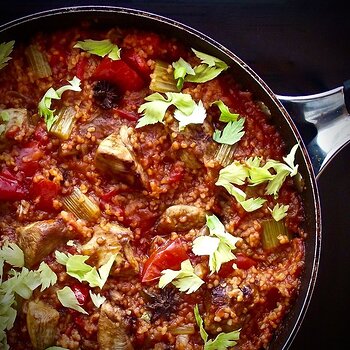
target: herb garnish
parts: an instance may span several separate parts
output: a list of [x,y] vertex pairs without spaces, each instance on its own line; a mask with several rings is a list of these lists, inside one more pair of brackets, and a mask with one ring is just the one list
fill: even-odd
[[181,263],[181,269],[178,271],[173,271],[175,270],[168,269],[161,271],[162,276],[161,276],[158,284],[160,288],[163,288],[170,283],[176,286],[181,292],[185,292],[188,294],[192,293],[198,289],[205,282],[195,274],[194,269],[189,259],[187,259]]
[[241,239],[232,235],[226,231],[224,225],[220,221],[215,215],[211,215],[206,217],[206,224],[210,232],[210,236],[201,236],[196,238],[193,242],[193,246],[192,250],[195,255],[209,255],[209,265],[211,273],[218,272],[220,269],[222,264],[229,261],[235,259],[235,255],[231,251],[236,249],[236,243]]
[[0,46],[0,70],[6,66],[11,58],[10,55],[13,50],[15,42],[14,40],[11,41],[6,43],[6,42],[1,43]]
[[79,303],[73,291],[70,287],[66,286],[62,289],[56,292],[58,299],[63,306],[69,308],[73,309],[79,312],[84,314],[88,314],[79,304]]
[[285,217],[286,215],[287,217],[287,212],[289,208],[289,205],[285,205],[281,204],[281,205],[277,203],[271,211],[270,207],[269,209],[271,213],[271,214],[275,221],[279,221]]
[[227,333],[219,333],[213,341],[212,339],[208,340],[208,334],[204,328],[203,321],[199,312],[198,305],[197,303],[194,308],[194,313],[197,324],[199,328],[201,337],[204,342],[204,350],[223,350],[236,345],[240,335],[240,329]]
[[261,166],[262,159],[258,157],[250,158],[243,163],[236,161],[221,170],[216,185],[219,186],[223,186],[242,206],[247,211],[253,211],[261,207],[265,200],[261,198],[254,198],[246,199],[246,193],[234,185],[242,185],[247,182],[251,186],[267,183],[265,193],[267,195],[273,195],[277,198],[279,189],[281,188],[287,176],[293,177],[297,174],[298,166],[294,164],[295,155],[298,145],[296,144],[287,156],[283,157],[284,163],[274,160],[268,160],[265,165]]
[[[3,246],[0,249],[0,334],[0,344],[4,349],[8,349],[7,340],[5,330],[9,330],[12,328],[17,315],[17,312],[15,308],[16,299],[16,295],[18,295],[24,299],[29,299],[32,295],[34,290],[40,286],[42,291],[47,288],[56,283],[57,279],[56,275],[45,262],[42,262],[37,270],[28,270],[24,265],[24,252],[14,243],[5,242]],[[11,268],[8,274],[9,277],[6,281],[2,282],[3,272],[3,268],[5,263],[9,264],[15,267],[21,267],[20,271]]]
[[50,110],[51,104],[53,99],[59,100],[64,92],[68,90],[74,91],[78,92],[81,91],[80,84],[80,79],[75,76],[72,80],[68,81],[69,85],[65,85],[56,90],[51,87],[44,95],[39,103],[38,110],[40,116],[44,118],[48,131],[50,131],[51,127],[58,117],[54,114],[55,110]]
[[61,264],[66,266],[67,274],[77,279],[81,282],[85,281],[88,282],[90,287],[98,287],[102,289],[107,280],[112,266],[115,260],[115,255],[111,256],[108,261],[97,270],[96,267],[92,267],[84,262],[90,257],[86,255],[73,255],[69,254],[67,255],[56,250],[55,254],[57,262]]
[[79,48],[92,54],[99,55],[97,56],[103,57],[108,56],[110,59],[115,60],[120,60],[120,53],[121,49],[116,45],[112,43],[109,39],[101,40],[97,40],[87,39],[82,41],[78,41],[73,47],[75,48]]
[[190,64],[182,58],[172,64],[174,71],[174,77],[177,82],[177,88],[181,90],[185,81],[189,82],[202,83],[206,82],[213,79],[220,74],[220,73],[228,68],[228,65],[223,61],[215,57],[193,49],[192,50],[201,61],[201,64],[192,68]]
[[169,107],[173,104],[177,109],[175,112],[174,117],[180,121],[180,129],[191,123],[202,123],[206,116],[204,107],[200,102],[198,106],[189,94],[168,92],[164,96],[159,93],[153,93],[145,98],[146,102],[139,107],[138,112],[144,114],[138,121],[136,128],[143,127],[143,126],[160,122],[162,123],[166,112]]
[[219,142],[217,143],[232,145],[238,142],[243,136],[245,132],[243,130],[243,125],[246,119],[242,118],[236,121],[231,121],[227,123],[223,130],[215,130],[213,136],[214,141]]

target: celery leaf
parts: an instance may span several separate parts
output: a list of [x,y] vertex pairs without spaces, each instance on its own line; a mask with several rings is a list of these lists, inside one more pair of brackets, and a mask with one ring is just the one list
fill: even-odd
[[138,121],[136,128],[142,127],[146,125],[153,124],[160,122],[162,123],[166,112],[169,107],[173,105],[183,114],[187,116],[192,114],[196,107],[196,103],[189,94],[180,93],[167,92],[164,97],[161,93],[154,93],[150,95],[145,98],[146,102],[139,107],[138,112],[142,113],[142,117]]
[[89,290],[89,293],[92,301],[94,305],[98,308],[106,301],[106,298],[98,293],[96,294]]
[[0,259],[2,259],[9,264],[16,267],[23,267],[24,265],[24,254],[22,250],[14,243],[10,243],[6,241],[2,247],[0,249]]
[[58,299],[63,306],[69,308],[73,309],[84,314],[88,314],[79,304],[79,303],[72,289],[71,288],[66,286],[62,289],[56,292]]
[[78,41],[73,47],[75,48],[79,48],[92,54],[97,55],[101,57],[103,57],[107,56],[113,60],[120,60],[120,53],[121,49],[116,45],[112,43],[109,39],[101,40],[97,40],[87,39],[82,41]]
[[271,211],[270,207],[269,209],[275,221],[279,221],[283,219],[283,218],[287,216],[287,212],[289,208],[289,205],[278,204],[278,202]]
[[240,335],[240,329],[227,333],[222,332],[218,334],[216,338],[213,341],[212,339],[208,340],[208,334],[204,328],[204,323],[202,318],[199,312],[198,305],[197,303],[194,308],[194,314],[197,325],[198,325],[201,337],[204,342],[204,350],[222,350],[227,349],[236,345],[239,339]]
[[224,144],[232,145],[238,142],[243,136],[245,132],[243,130],[243,125],[245,120],[246,119],[242,118],[240,120],[234,121],[229,122],[224,128],[223,130],[215,130],[213,136],[214,141]]
[[182,89],[184,81],[186,75],[195,75],[195,73],[191,65],[182,58],[181,58],[177,61],[172,63],[172,65],[174,69],[174,77],[176,81],[177,79],[177,87],[180,91]]
[[160,277],[159,284],[159,288],[163,288],[170,283],[176,286],[181,292],[185,292],[188,294],[192,293],[199,289],[204,282],[202,279],[195,274],[194,269],[189,259],[187,259],[181,263],[181,268],[178,272],[170,269],[168,269],[161,271],[162,276]]
[[179,109],[175,110],[174,114],[174,118],[178,120],[179,122],[179,131],[182,131],[187,125],[192,124],[202,124],[206,117],[206,111],[201,100],[199,102],[195,107],[193,111],[190,115],[187,115],[181,112]]
[[55,110],[50,109],[51,105],[53,99],[59,100],[65,91],[69,90],[77,92],[81,91],[80,84],[80,79],[75,76],[72,80],[68,81],[69,85],[65,85],[56,90],[51,87],[47,91],[44,95],[39,103],[38,108],[39,115],[44,118],[46,124],[48,132],[58,117],[55,114]]
[[219,120],[223,122],[237,121],[237,120],[240,115],[237,113],[232,113],[230,112],[228,106],[221,100],[219,100],[212,103],[218,107],[220,111],[220,115]]
[[10,55],[13,50],[15,42],[13,39],[12,41],[0,43],[0,70],[6,66],[11,58]]

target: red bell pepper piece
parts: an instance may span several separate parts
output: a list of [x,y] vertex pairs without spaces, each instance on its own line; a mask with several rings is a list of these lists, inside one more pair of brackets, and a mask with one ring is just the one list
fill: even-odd
[[32,198],[37,200],[36,207],[36,208],[47,211],[53,208],[53,199],[57,196],[59,188],[57,184],[49,180],[45,179],[43,179],[36,183],[33,183],[30,192],[30,194]]
[[147,61],[142,57],[136,53],[134,49],[130,48],[131,49],[123,49],[121,52],[121,56],[123,61],[124,61],[132,68],[142,76],[146,81],[150,81],[150,78],[151,70],[147,63]]
[[188,259],[188,255],[184,246],[180,239],[175,239],[177,240],[167,242],[150,255],[143,268],[142,275],[142,283],[149,282],[156,280],[160,277],[162,270],[168,269],[179,270],[181,266],[181,262]]
[[90,298],[89,295],[89,288],[85,285],[81,283],[76,283],[70,286],[80,306],[82,306],[86,305]]
[[0,201],[11,201],[20,200],[26,198],[27,194],[27,190],[26,190],[21,182],[12,174],[7,170],[4,170],[4,171],[0,173]]
[[256,265],[257,262],[253,259],[247,256],[242,253],[236,253],[236,259],[230,261],[223,264],[222,265],[219,271],[219,275],[222,277],[226,277],[230,275],[233,271],[233,264],[236,264],[239,269],[246,270],[250,268],[252,266]]
[[113,60],[105,56],[96,68],[95,72],[93,73],[92,80],[105,80],[113,83],[117,86],[124,92],[128,90],[131,91],[137,91],[141,89],[146,85],[144,81],[141,76],[126,63],[122,60]]

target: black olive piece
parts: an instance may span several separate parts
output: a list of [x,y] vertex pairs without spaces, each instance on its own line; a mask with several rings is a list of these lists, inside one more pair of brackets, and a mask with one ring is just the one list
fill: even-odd
[[180,300],[179,295],[175,289],[167,287],[167,288],[161,289],[159,293],[152,293],[148,292],[146,293],[148,301],[146,307],[152,311],[152,322],[161,317],[168,319],[172,313],[176,311]]
[[93,95],[96,101],[102,108],[106,109],[110,109],[116,107],[120,98],[120,92],[117,86],[108,81],[102,80],[101,81],[97,81],[93,87]]

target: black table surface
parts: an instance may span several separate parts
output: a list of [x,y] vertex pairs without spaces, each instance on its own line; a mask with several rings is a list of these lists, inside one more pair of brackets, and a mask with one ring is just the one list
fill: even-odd
[[[350,79],[350,21],[344,1],[250,0],[194,0],[190,1],[178,0],[174,1],[156,0],[104,1],[12,0],[2,4],[0,14],[0,24],[32,13],[59,7],[81,5],[104,5],[126,7],[143,10],[165,16],[190,26],[208,35],[232,51],[250,66],[270,87],[277,94],[301,95],[321,92],[341,85],[345,80]],[[350,233],[348,229],[350,222],[350,188],[348,184],[350,169],[350,146],[346,146],[333,160],[318,178],[322,209],[323,234],[321,259],[315,291],[303,323],[290,349],[332,349],[343,348],[343,344],[347,344],[350,309],[349,291],[350,283]]]

